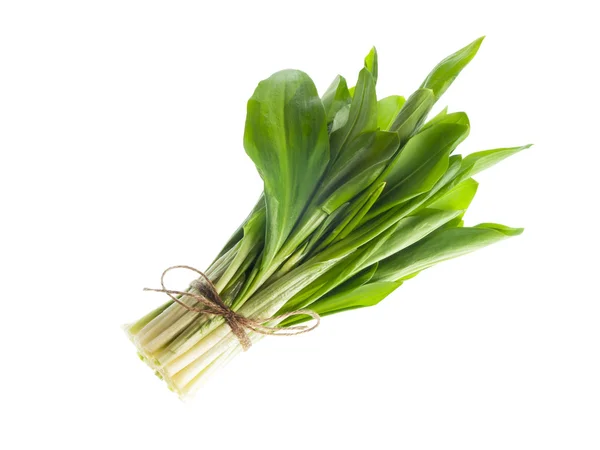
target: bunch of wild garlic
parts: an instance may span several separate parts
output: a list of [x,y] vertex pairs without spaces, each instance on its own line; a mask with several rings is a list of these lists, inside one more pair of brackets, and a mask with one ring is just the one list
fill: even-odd
[[[270,325],[291,326],[311,318],[299,314],[282,320],[266,320],[278,315],[306,308],[322,316],[377,304],[405,281],[436,263],[462,255],[523,231],[490,222],[466,228],[462,219],[479,186],[472,176],[528,146],[482,151],[463,157],[453,152],[469,133],[469,121],[465,112],[449,113],[445,109],[426,123],[429,111],[479,49],[482,37],[440,62],[408,99],[394,95],[377,100],[375,88],[378,72],[376,49],[369,52],[355,88],[348,88],[345,78],[338,76],[321,98],[308,74],[295,70],[283,70],[260,82],[248,104],[243,144],[264,182],[264,192],[252,211],[206,271],[224,304],[241,316],[263,320]],[[222,316],[199,312],[197,297],[182,295],[177,299],[189,308],[170,301],[126,328],[140,355],[182,398],[194,392],[209,375],[241,351],[241,344]],[[247,329],[249,339],[255,343],[262,335]],[[194,284],[187,292],[199,295],[202,287]]]

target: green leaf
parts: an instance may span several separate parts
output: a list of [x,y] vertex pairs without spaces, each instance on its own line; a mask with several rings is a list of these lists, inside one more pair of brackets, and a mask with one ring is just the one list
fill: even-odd
[[369,53],[365,58],[364,62],[364,66],[372,75],[375,84],[377,83],[378,75],[378,57],[377,52],[375,47],[372,47]]
[[[369,53],[364,60],[364,68],[370,72],[373,78],[374,84],[376,84],[378,76],[378,58],[376,49],[373,46]],[[354,97],[355,89],[356,91],[356,86],[354,86],[349,89],[349,93],[350,97]]]
[[377,127],[381,130],[387,131],[396,117],[399,113],[406,101],[403,96],[392,95],[379,100],[377,104]]
[[237,309],[241,315],[249,317],[259,314],[263,317],[273,316],[278,311],[296,295],[328,271],[340,261],[337,259],[332,259],[325,261],[314,258],[299,266],[272,283],[267,285],[254,295],[251,302],[247,302],[242,306]]
[[[403,281],[396,281],[394,282],[376,282],[363,285],[357,288],[340,292],[332,295],[328,295],[310,305],[310,309],[323,317],[352,309],[373,306],[379,303],[401,285]],[[287,321],[282,325],[287,326],[297,324],[310,320],[310,316],[294,316],[291,320]]]
[[434,195],[439,192],[441,195],[437,196],[436,199],[439,198],[446,192],[451,189],[443,189],[448,187],[457,177],[462,167],[462,156],[458,154],[450,155],[449,162],[449,166],[447,170],[433,188],[429,191],[428,196],[428,204],[430,204],[433,200]]
[[347,120],[344,125],[332,132],[330,137],[331,157],[331,161],[335,162],[339,155],[345,152],[346,146],[362,133],[376,130],[377,126],[377,101],[375,91],[375,84],[371,73],[366,69],[362,69],[360,72],[355,94],[350,107]]
[[422,193],[429,191],[443,175],[448,168],[449,161],[448,156],[464,138],[470,128],[466,125],[441,123],[433,126],[417,134],[410,139],[399,154],[390,164],[389,171],[385,179],[388,184],[384,193],[367,217],[373,217]]
[[284,275],[288,273],[300,264],[301,261],[303,260],[307,253],[309,243],[308,241],[303,244],[299,246],[296,250],[277,270],[269,279],[269,283],[271,283],[282,277]]
[[336,244],[328,246],[327,249],[318,254],[308,262],[335,261],[337,262],[329,271],[324,273],[309,286],[307,287],[285,305],[285,309],[279,312],[286,312],[305,307],[342,284],[352,277],[364,268],[367,260],[385,244],[386,240],[394,232],[394,227],[389,227],[378,233],[379,238],[368,245],[347,245],[345,240],[340,241]]
[[[458,170],[454,169],[454,173],[443,176],[445,177],[444,183],[436,189],[432,189],[432,193],[426,203],[427,207],[432,205],[458,186],[462,182],[467,179],[472,175],[477,173],[501,161],[511,155],[517,153],[522,150],[530,147],[530,145],[520,147],[504,148],[473,153],[460,162],[460,166]],[[455,155],[451,158],[459,157],[459,155]]]
[[339,235],[336,237],[336,241],[346,237],[357,227],[384,190],[385,186],[385,182],[374,184],[369,190],[365,191],[366,201],[362,206],[341,231]]
[[215,285],[218,292],[223,291],[238,272],[238,270],[248,260],[253,261],[258,255],[263,247],[265,236],[265,232],[266,212],[264,207],[255,212],[243,225],[243,237],[233,260],[229,265],[226,270]]
[[519,147],[504,148],[482,151],[473,153],[466,156],[463,161],[463,171],[468,176],[472,176],[478,173],[527,148],[531,147],[531,144]]
[[[321,276],[306,287],[287,303],[281,313],[307,307],[324,295],[336,288],[356,274],[364,267],[364,262],[371,254],[375,249],[365,248],[359,249],[354,249],[349,252],[342,258],[335,258],[336,263],[327,272],[323,272]],[[315,260],[320,260],[322,255],[328,254],[324,252],[316,256]]]
[[373,253],[365,263],[366,266],[382,260],[408,247],[433,232],[461,214],[463,211],[423,210],[419,214],[407,217],[399,221],[391,235],[386,238],[385,244],[380,246],[377,251]]
[[433,265],[471,252],[507,238],[521,233],[523,229],[515,229],[495,224],[482,224],[481,226],[444,229],[436,231],[410,247],[380,262],[378,270],[372,280],[377,281],[396,281],[427,268]]
[[385,183],[381,183],[366,191],[353,201],[350,207],[346,212],[345,216],[328,235],[319,246],[317,251],[324,248],[341,239],[347,236],[359,223],[379,197],[384,189]]
[[[313,303],[325,295],[332,295],[357,288],[369,282],[375,273],[377,268],[377,263],[368,268],[355,274],[343,282],[339,283],[339,275],[345,271],[345,267],[338,264],[332,271],[323,275],[309,286],[293,298],[290,301],[279,313],[283,313],[303,308]],[[293,317],[284,322],[288,322],[295,321]]]
[[327,165],[329,154],[328,135],[324,109],[313,82],[304,72],[293,70],[287,70],[276,73],[260,83],[249,101],[244,138],[244,148],[255,164],[264,182],[267,217],[265,248],[262,261],[263,266],[268,266],[287,238],[310,198]]
[[372,184],[383,171],[388,163],[389,158],[395,153],[399,145],[399,140],[396,133],[381,131],[372,131],[361,134],[348,144],[347,148],[331,166],[319,190],[319,201],[323,210],[330,213],[343,204],[349,201],[362,191]]
[[449,114],[444,109],[444,114],[439,114],[431,120],[421,127],[421,132],[422,131],[434,125],[442,123],[453,123],[465,125],[470,126],[470,122],[466,113],[462,112],[457,112]]
[[434,92],[436,102],[453,82],[459,74],[473,58],[476,54],[484,38],[485,37],[481,37],[470,44],[442,60],[430,73],[420,87],[430,89]]
[[312,252],[328,234],[332,230],[344,219],[344,215],[350,206],[350,202],[349,202],[342,205],[336,209],[330,214],[327,217],[311,235],[308,242],[307,253],[312,254]]
[[523,233],[524,229],[522,228],[512,228],[501,224],[493,223],[481,223],[476,226],[476,228],[486,229],[490,229],[498,231],[508,236],[517,236]]
[[[457,147],[457,142],[467,134],[469,130],[468,125],[452,124],[437,124],[417,134],[410,139],[396,158],[391,163],[391,169],[386,178],[390,191],[401,187],[419,174],[427,175],[441,155],[448,156]],[[430,189],[441,176],[434,176],[435,180],[419,191],[423,192]],[[446,164],[444,171],[448,168]]]
[[446,106],[435,116],[427,122],[422,126],[421,131],[427,128],[436,123],[438,123],[446,117],[448,113],[448,107]]
[[429,113],[435,102],[433,91],[429,89],[417,89],[408,99],[390,126],[388,130],[397,132],[402,143],[406,142],[419,128]]
[[357,288],[366,284],[370,281],[376,272],[378,267],[378,263],[376,263],[359,272],[331,291],[328,295],[340,293],[344,291],[348,291]]
[[344,77],[338,75],[331,84],[323,95],[322,100],[326,115],[327,124],[332,123],[336,115],[344,106],[349,105],[352,99],[348,90],[347,83]]
[[441,228],[447,229],[450,228],[464,227],[464,221],[463,219],[465,211],[461,213],[455,218],[445,224]]
[[330,134],[332,134],[336,131],[343,127],[347,123],[349,116],[351,104],[347,104],[342,107],[336,114],[331,125]]
[[222,256],[241,240],[244,234],[243,228],[246,223],[261,209],[265,209],[264,195],[262,192],[258,201],[250,213],[244,221],[233,234],[217,256],[211,265],[213,264]]
[[428,205],[429,208],[444,210],[465,210],[468,208],[476,193],[478,188],[478,184],[473,178],[468,178],[468,179],[458,184],[438,199]]

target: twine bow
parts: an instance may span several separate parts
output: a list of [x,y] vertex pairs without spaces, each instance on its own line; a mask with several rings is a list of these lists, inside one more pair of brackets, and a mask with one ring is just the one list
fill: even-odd
[[[298,335],[314,330],[320,323],[320,316],[313,311],[302,309],[267,318],[250,318],[239,314],[231,309],[221,298],[215,286],[203,272],[190,266],[179,265],[166,268],[161,277],[161,289],[144,288],[144,291],[161,292],[166,294],[175,302],[190,311],[214,315],[223,317],[240,343],[244,351],[251,347],[252,343],[247,333],[250,330],[263,335],[286,336]],[[193,271],[200,276],[189,285],[200,293],[179,291],[166,288],[164,281],[165,275],[169,272],[178,269],[185,269]],[[316,321],[312,326],[302,325],[283,327],[278,325],[272,326],[262,325],[266,322],[282,320],[295,315],[309,315]],[[181,299],[186,296],[195,299],[203,307],[190,306],[183,303]]]

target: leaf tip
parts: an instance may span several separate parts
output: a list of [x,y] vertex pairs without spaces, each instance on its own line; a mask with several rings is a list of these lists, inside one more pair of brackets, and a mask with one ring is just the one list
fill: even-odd
[[491,229],[504,235],[508,237],[511,237],[520,235],[524,232],[524,228],[514,228],[499,224],[495,223],[482,223],[476,226],[476,228]]

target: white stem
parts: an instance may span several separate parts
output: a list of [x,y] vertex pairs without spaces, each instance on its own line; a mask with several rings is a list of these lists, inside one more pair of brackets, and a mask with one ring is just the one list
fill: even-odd
[[[180,317],[150,341],[144,345],[148,352],[155,352],[165,345],[180,333],[200,315],[200,313],[191,311],[188,311]],[[178,305],[182,310],[182,307]]]
[[239,344],[233,334],[226,332],[225,336],[209,349],[203,353],[190,364],[186,365],[182,370],[173,375],[170,374],[168,368],[166,371],[170,376],[172,381],[176,386],[181,387],[186,385],[199,375],[203,370],[219,356],[233,346]]
[[187,351],[166,365],[164,369],[166,374],[172,376],[179,372],[194,362],[217,344],[230,332],[230,328],[226,325],[222,324],[203,338]]

